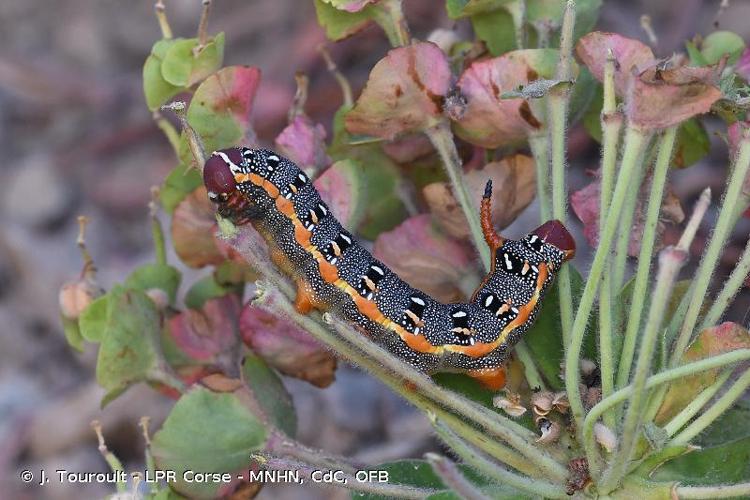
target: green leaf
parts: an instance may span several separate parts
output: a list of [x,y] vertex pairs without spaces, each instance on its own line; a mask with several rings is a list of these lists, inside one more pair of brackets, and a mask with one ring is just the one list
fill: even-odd
[[270,423],[290,437],[295,437],[297,429],[297,418],[292,399],[279,377],[259,356],[249,355],[244,358],[242,369],[243,380],[251,391],[266,417],[269,419]]
[[93,342],[100,342],[107,323],[108,306],[109,294],[105,294],[97,298],[86,307],[79,318],[79,326],[81,335],[86,341]]
[[107,319],[101,340],[96,369],[97,382],[108,391],[120,389],[136,382],[147,380],[152,373],[158,369],[157,342],[161,327],[161,319],[154,303],[144,292],[134,289],[128,290],[118,285],[109,292]]
[[204,79],[216,71],[221,67],[223,60],[225,37],[224,33],[220,33],[208,42],[196,56],[194,50],[199,46],[199,40],[195,38],[174,40],[164,53],[161,69],[162,75],[165,81],[172,85],[185,88],[190,87]]
[[[559,281],[556,280],[546,295],[540,309],[535,323],[525,334],[524,339],[549,387],[555,390],[562,390],[565,386],[559,376],[561,364],[564,358],[564,350],[562,340],[559,306]],[[576,308],[582,294],[584,283],[580,273],[570,264],[565,264],[570,268],[574,309]],[[589,334],[584,337],[582,356],[595,361],[598,357],[594,334]],[[596,319],[592,318],[587,329],[588,332],[596,332]]]
[[[526,0],[526,15],[527,23],[534,27],[552,27],[556,34],[550,40],[550,47],[559,47],[559,34],[566,2],[559,0]],[[577,0],[575,6],[576,16],[574,30],[574,41],[590,31],[595,25],[603,0]]]
[[177,481],[169,485],[177,491],[191,498],[214,498],[221,483],[211,482],[186,482],[181,479],[185,470],[234,474],[249,466],[251,454],[264,446],[268,434],[263,425],[235,395],[230,393],[215,393],[203,387],[197,386],[184,394],[177,402],[161,428],[153,437],[151,451],[158,468],[176,471]]
[[186,90],[182,87],[176,86],[164,79],[161,68],[164,56],[167,51],[176,40],[171,39],[169,40],[159,40],[153,45],[151,53],[147,58],[144,64],[143,71],[143,83],[144,93],[149,110],[155,111],[169,99],[181,91]]
[[181,163],[174,168],[167,176],[160,190],[159,196],[163,208],[168,214],[172,214],[179,203],[189,194],[202,184],[202,180],[200,172],[193,168],[188,168],[189,163]]
[[689,166],[697,162],[709,153],[711,145],[709,136],[702,123],[699,119],[694,117],[682,123],[678,128],[676,140],[676,152],[672,162],[675,167],[682,168]]
[[75,320],[67,318],[61,314],[60,316],[65,336],[69,345],[81,353],[84,347],[84,339],[81,334],[79,322]]
[[169,297],[171,304],[175,302],[177,290],[181,280],[181,273],[175,268],[169,265],[154,263],[150,263],[138,267],[128,276],[124,283],[126,287],[140,290],[145,292],[151,289],[156,288],[165,292]]
[[185,295],[184,300],[186,306],[191,309],[200,309],[207,300],[220,297],[234,291],[234,287],[228,287],[220,285],[215,279],[213,273],[201,279],[193,284]]
[[457,19],[496,11],[505,5],[515,0],[446,0],[446,9],[448,14],[451,19]]
[[[746,437],[715,446],[710,446],[678,457],[665,463],[652,474],[652,479],[664,481],[668,480],[677,481],[686,485],[710,485],[741,482],[746,481],[750,478],[750,437]],[[743,421],[742,426],[748,425]]]
[[602,142],[601,113],[603,105],[603,86],[600,84],[596,84],[594,89],[591,104],[586,111],[583,117],[583,124],[586,130],[593,139],[600,143]]
[[706,63],[710,65],[718,63],[724,55],[729,55],[728,64],[732,65],[736,63],[745,48],[745,43],[743,39],[735,33],[728,31],[716,31],[706,37],[701,45],[701,53]]
[[693,41],[687,41],[685,45],[689,57],[690,65],[693,66],[707,66],[709,63]]
[[500,9],[471,16],[471,22],[477,37],[486,43],[488,49],[493,56],[498,56],[512,50],[516,49],[515,28],[513,17],[509,12],[503,9]]
[[194,58],[189,79],[188,86],[191,86],[205,79],[219,69],[222,65],[224,56],[225,38],[224,32],[221,32],[207,42],[199,54]]
[[314,0],[314,3],[318,22],[324,29],[328,38],[333,41],[342,40],[360,31],[370,23],[372,14],[369,6],[358,12],[348,12],[336,9],[335,7],[321,0]]

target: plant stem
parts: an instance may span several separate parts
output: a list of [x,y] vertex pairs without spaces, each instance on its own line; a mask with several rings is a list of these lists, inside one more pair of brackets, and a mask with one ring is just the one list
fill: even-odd
[[504,7],[512,16],[513,20],[515,35],[516,49],[520,50],[526,48],[527,39],[526,32],[526,0],[516,0],[506,4]]
[[342,91],[343,104],[350,107],[353,103],[353,97],[350,83],[347,79],[338,69],[335,63],[326,48],[325,44],[322,44],[317,48],[326,63],[327,69],[334,77],[337,81]]
[[468,223],[473,242],[480,256],[484,268],[489,270],[491,259],[490,251],[484,239],[479,218],[479,212],[471,201],[462,179],[462,163],[456,149],[449,123],[444,120],[425,132],[439,154],[451,184],[452,190],[461,208]]
[[664,429],[670,437],[674,435],[694,417],[708,401],[710,401],[732,374],[733,369],[725,369],[717,378],[713,384],[706,388],[699,394],[684,408],[664,426]]
[[671,440],[671,444],[677,445],[686,444],[704,430],[735,403],[744,393],[750,385],[750,369],[747,369],[727,391],[696,419],[681,432]]
[[163,229],[160,221],[158,217],[159,197],[159,186],[152,186],[151,191],[151,200],[149,203],[149,207],[151,222],[152,235],[154,242],[156,261],[158,264],[167,265],[166,249]]
[[173,38],[172,31],[167,19],[165,11],[165,6],[162,0],[157,0],[154,7],[155,9],[155,14],[161,30],[163,39],[169,39]]
[[[609,217],[600,232],[600,238],[573,324],[572,333],[565,355],[565,383],[572,414],[576,423],[577,429],[583,429],[584,410],[579,387],[580,380],[579,363],[583,339],[597,290],[611,246],[613,236],[617,227],[618,221],[616,217]],[[629,126],[626,133],[625,148],[622,162],[614,192],[610,211],[615,214],[620,212],[628,189],[636,161],[640,156],[645,142],[648,136],[646,132],[635,127]],[[587,457],[591,466],[597,462],[596,447],[587,449]]]
[[372,7],[373,11],[373,18],[377,24],[379,24],[386,34],[392,47],[396,47],[409,45],[411,41],[408,27],[403,13],[401,0],[383,0]]
[[[565,224],[567,219],[567,187],[565,179],[566,165],[565,151],[567,115],[570,97],[570,87],[566,85],[557,85],[550,93],[548,97],[548,116],[550,120],[549,130],[551,154],[552,184],[552,216]],[[572,60],[573,32],[575,21],[575,3],[571,0],[567,1],[563,17],[560,42],[560,56],[556,70],[556,79],[563,81],[570,81],[573,77],[571,64]],[[565,266],[560,271],[557,279],[560,299],[560,311],[562,330],[563,345],[569,345],[573,320],[573,308],[570,272],[569,267]]]
[[445,442],[447,446],[467,463],[475,468],[488,477],[502,484],[507,484],[522,491],[548,498],[567,498],[561,486],[537,479],[526,478],[510,471],[488,459],[472,447],[465,443],[443,424],[439,421],[435,421],[433,425],[440,439]]
[[197,37],[199,42],[194,51],[195,54],[199,54],[203,49],[208,42],[208,38],[207,27],[209,14],[210,12],[211,0],[202,0],[203,9],[200,17],[199,24],[197,32]]
[[543,130],[539,133],[530,134],[528,138],[529,144],[535,163],[537,191],[537,196],[540,206],[540,221],[545,222],[551,219],[552,213],[551,206],[549,182],[549,159],[548,154],[549,142],[546,130]]
[[426,453],[425,458],[430,464],[435,473],[451,491],[456,493],[458,497],[464,500],[490,500],[482,492],[466,479],[454,462],[447,458],[433,453]]
[[729,498],[742,497],[750,495],[750,481],[744,483],[709,486],[677,486],[674,491],[678,499],[708,499]]
[[641,249],[632,294],[631,305],[620,358],[617,379],[617,387],[624,387],[628,382],[637,340],[641,324],[641,317],[647,294],[650,267],[656,238],[656,231],[660,215],[664,190],[676,136],[676,127],[671,127],[665,131],[660,141],[657,159],[655,164],[649,200],[641,244]]
[[691,298],[681,330],[672,351],[671,366],[676,365],[689,345],[710,281],[726,242],[737,219],[738,212],[736,207],[740,204],[747,206],[748,196],[742,193],[742,188],[750,166],[750,138],[746,129],[743,133],[743,138],[740,142],[738,155],[727,186],[725,195],[713,234],[694,279]]
[[[610,213],[609,208],[611,201],[615,175],[619,137],[623,119],[622,114],[617,112],[616,105],[614,81],[615,61],[613,53],[610,49],[605,65],[603,83],[604,92],[601,116],[602,138],[602,156],[600,176],[600,209],[599,228],[603,228]],[[611,272],[603,272],[599,293],[599,333],[600,365],[602,396],[605,398],[614,392],[614,345],[612,337],[613,323],[612,287],[610,282]],[[604,423],[611,429],[616,429],[616,421],[614,412],[607,412],[604,416]]]
[[[113,472],[124,472],[124,467],[118,457],[107,448],[102,431],[102,427],[99,421],[95,420],[90,423],[95,432],[98,440],[98,450]],[[116,481],[116,489],[118,493],[125,493],[127,490],[127,483],[123,481]]]
[[539,371],[535,365],[533,356],[524,342],[520,341],[515,347],[514,350],[519,360],[524,364],[524,374],[529,386],[533,390],[545,390],[546,386]]
[[157,126],[166,136],[175,154],[179,156],[180,140],[179,134],[173,125],[161,115],[161,114],[158,110],[153,112],[152,116]]
[[[734,351],[711,357],[660,372],[648,378],[644,389],[650,389],[683,377],[694,375],[698,373],[735,364],[750,359],[750,349],[739,349]],[[634,386],[631,384],[617,391],[591,408],[585,419],[583,430],[583,444],[586,449],[591,448],[595,449],[596,445],[593,431],[594,425],[606,410],[619,404],[632,395]]]
[[734,297],[743,285],[745,280],[750,272],[750,238],[747,244],[740,259],[722,288],[702,322],[699,331],[709,328],[717,324],[732,301]]

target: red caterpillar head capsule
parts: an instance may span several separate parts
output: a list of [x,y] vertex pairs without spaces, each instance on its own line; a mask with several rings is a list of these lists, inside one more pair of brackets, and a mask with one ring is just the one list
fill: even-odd
[[547,243],[551,244],[561,250],[565,253],[565,261],[574,258],[576,247],[575,242],[572,236],[565,227],[559,220],[551,220],[546,222],[530,233],[537,236]]
[[242,170],[240,166],[243,160],[240,149],[236,148],[230,148],[214,152],[206,162],[203,171],[203,177],[204,183],[208,191],[209,198],[214,201],[224,201],[236,188],[236,184],[234,172]]

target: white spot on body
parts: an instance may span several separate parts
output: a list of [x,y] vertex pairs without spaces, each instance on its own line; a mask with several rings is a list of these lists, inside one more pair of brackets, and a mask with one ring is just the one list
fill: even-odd
[[419,305],[424,306],[425,304],[425,303],[421,298],[417,297],[411,297],[411,301]]

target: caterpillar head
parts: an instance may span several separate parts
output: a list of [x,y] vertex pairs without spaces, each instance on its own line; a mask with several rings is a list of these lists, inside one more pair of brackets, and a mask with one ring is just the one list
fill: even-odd
[[551,252],[563,252],[562,260],[567,261],[574,257],[576,248],[575,241],[572,236],[565,227],[559,220],[550,220],[541,225],[526,236],[524,240],[527,244],[542,254],[549,257]]
[[208,191],[208,195],[211,200],[217,202],[224,202],[236,189],[237,183],[234,175],[244,172],[242,165],[244,160],[240,148],[229,148],[214,152],[206,162],[203,171],[203,177],[204,183]]

